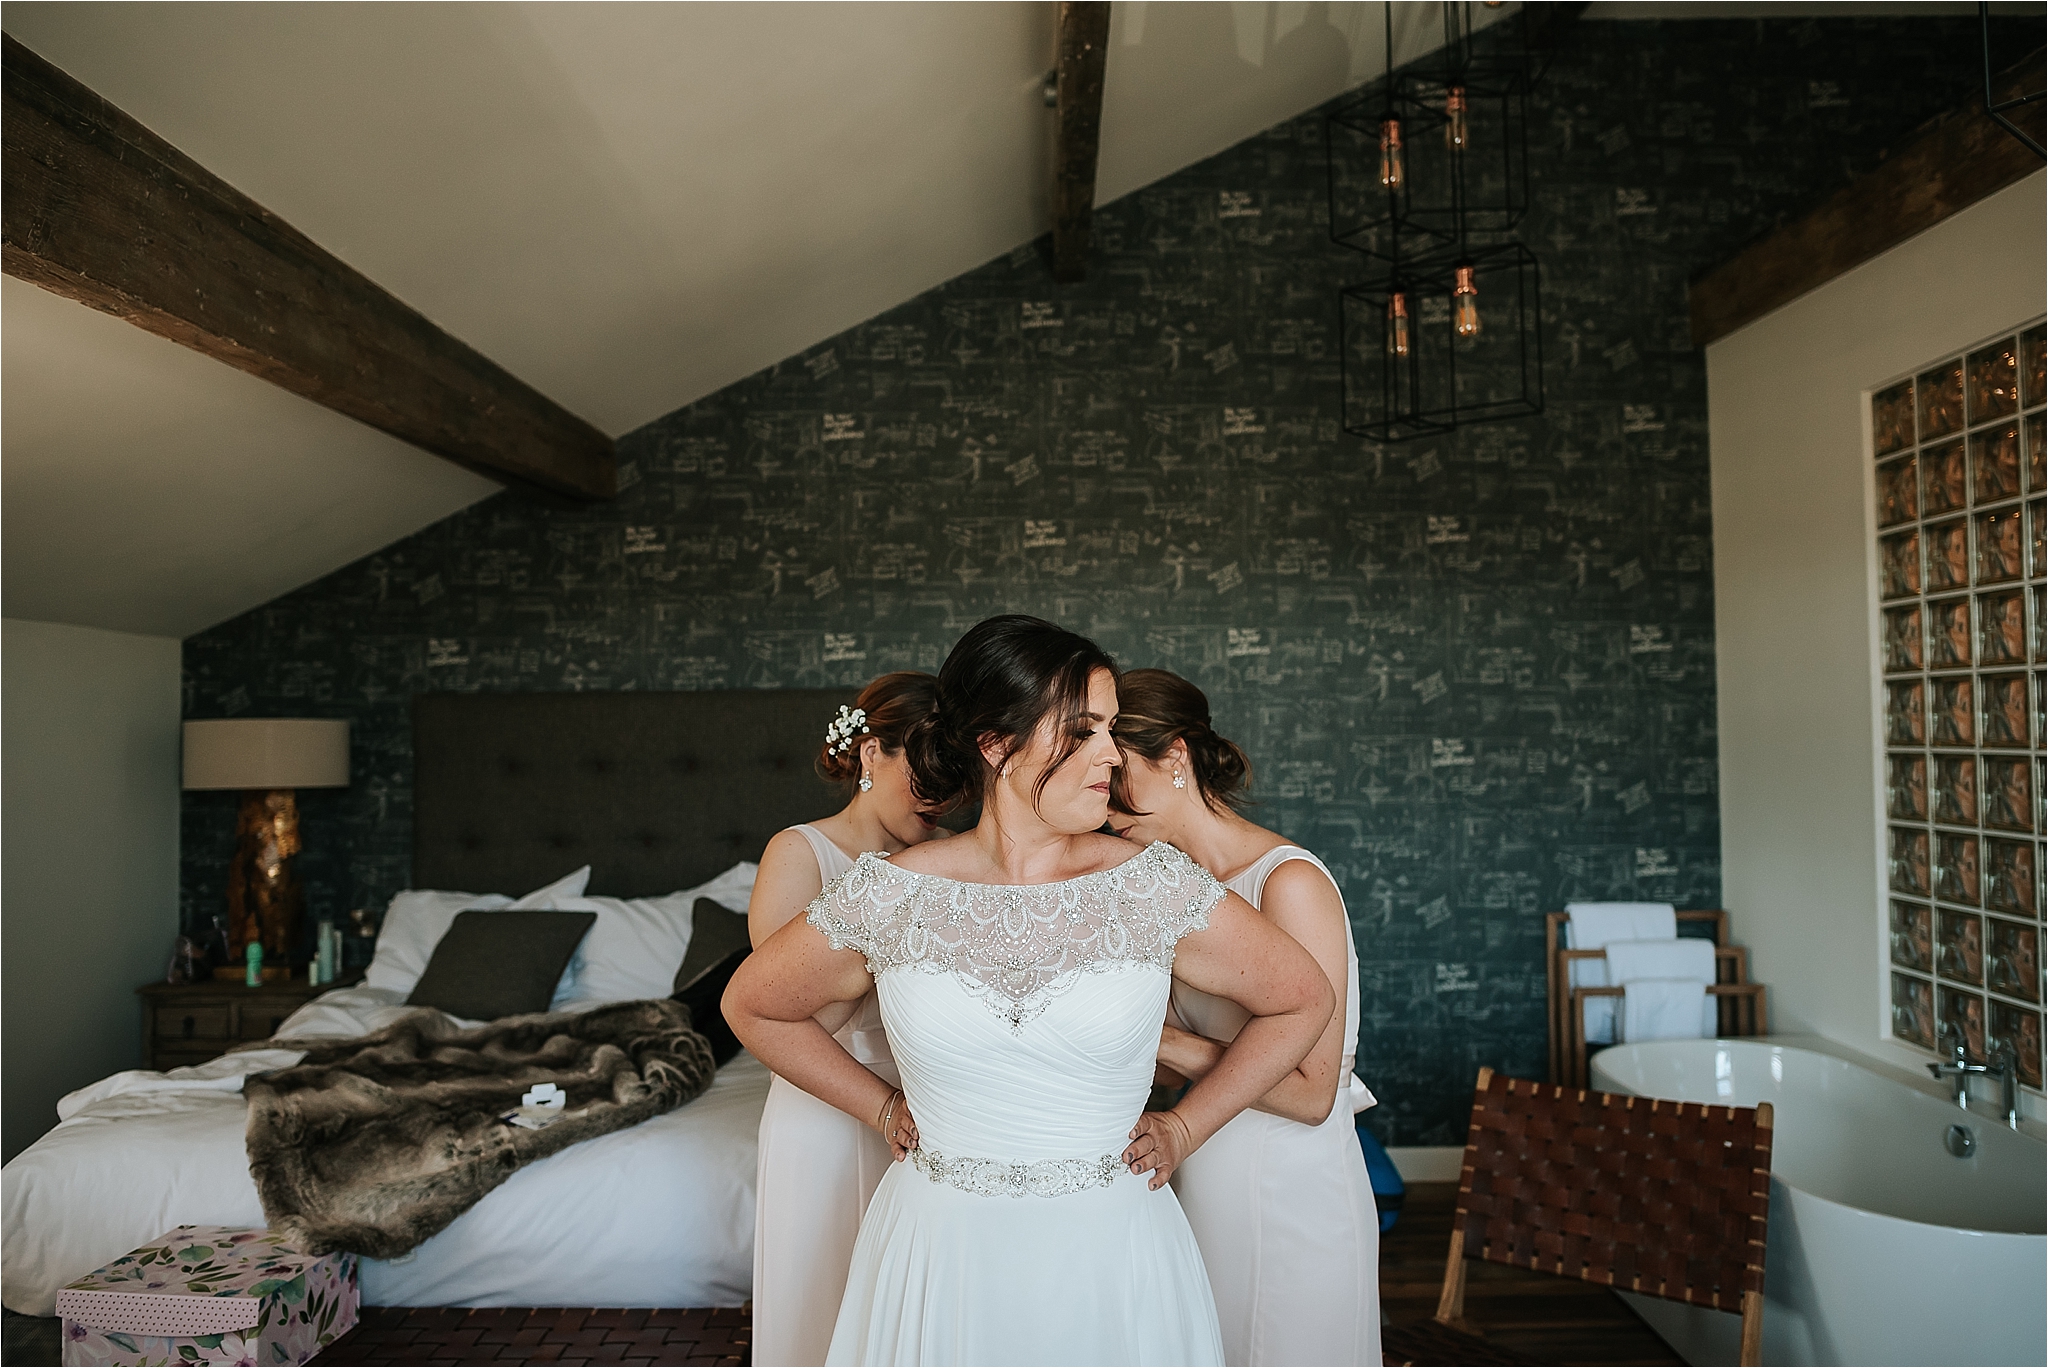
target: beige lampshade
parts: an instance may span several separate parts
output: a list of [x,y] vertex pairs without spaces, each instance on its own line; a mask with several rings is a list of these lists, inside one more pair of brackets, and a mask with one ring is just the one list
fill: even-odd
[[249,789],[259,790],[337,787],[348,785],[349,722],[329,719],[219,719],[183,723],[183,789],[190,790]]

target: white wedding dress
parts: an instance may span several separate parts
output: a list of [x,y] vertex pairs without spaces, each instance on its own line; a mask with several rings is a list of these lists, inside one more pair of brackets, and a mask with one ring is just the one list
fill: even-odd
[[[1314,1127],[1253,1109],[1238,1114],[1181,1166],[1172,1181],[1198,1239],[1217,1304],[1227,1365],[1377,1364],[1381,1362],[1378,1275],[1378,1214],[1354,1125],[1354,1113],[1373,1104],[1372,1096],[1351,1072],[1361,1013],[1357,957],[1347,917],[1347,975],[1341,1083],[1328,1116]],[[1169,1022],[1222,1043],[1233,1039],[1249,1017],[1239,1005],[1175,983]],[[1270,873],[1289,860],[1304,860],[1330,876],[1322,862],[1301,847],[1283,844],[1224,883],[1258,908]]]
[[[891,1151],[877,1131],[779,1077],[773,1078],[759,1128],[753,1280],[753,1363],[768,1366],[824,1364],[862,1216],[875,1188],[891,1163]],[[898,1080],[874,994],[869,994],[836,1037],[855,1058],[892,1084]],[[790,828],[805,839],[819,865],[822,885],[828,886],[855,864],[825,834],[806,824]]]
[[839,948],[859,948],[875,977],[883,1018],[922,1145],[883,1177],[863,1220],[827,1362],[838,1364],[1221,1364],[1217,1314],[1197,1245],[1170,1186],[1152,1192],[1119,1158],[1148,1096],[1176,941],[1204,925],[1225,890],[1181,852],[1160,842],[1112,870],[1041,886],[976,885],[907,872],[868,854],[811,906],[808,919]]

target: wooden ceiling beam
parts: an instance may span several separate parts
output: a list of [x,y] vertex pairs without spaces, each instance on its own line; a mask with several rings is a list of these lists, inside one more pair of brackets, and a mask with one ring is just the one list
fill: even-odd
[[1092,0],[1063,0],[1058,4],[1054,176],[1052,203],[1054,278],[1060,282],[1076,282],[1086,277],[1098,157],[1101,111],[1111,4]]
[[617,490],[611,438],[447,333],[99,96],[10,37],[0,37],[0,269],[222,361],[490,477],[583,498],[608,499]]
[[[1931,121],[1878,166],[1828,197],[1805,215],[1753,243],[1731,259],[1695,278],[1689,289],[1692,341],[1702,348],[2038,170],[2043,161],[1987,114],[1980,98]],[[2043,56],[2039,50],[1994,81],[1993,101],[2003,101],[2039,88]],[[2044,104],[2036,102],[2016,112],[2015,121],[2041,139]]]

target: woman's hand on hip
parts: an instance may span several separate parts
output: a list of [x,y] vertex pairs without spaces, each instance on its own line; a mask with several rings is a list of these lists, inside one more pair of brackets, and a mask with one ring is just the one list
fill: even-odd
[[1176,1112],[1170,1110],[1163,1112],[1145,1112],[1130,1134],[1131,1142],[1121,1156],[1134,1175],[1153,1174],[1147,1187],[1153,1191],[1166,1184],[1180,1165],[1196,1147],[1189,1126]]
[[893,1107],[888,1109],[884,1124],[880,1129],[883,1137],[890,1145],[893,1161],[900,1162],[919,1146],[918,1130],[905,1098],[899,1089],[893,1097]]

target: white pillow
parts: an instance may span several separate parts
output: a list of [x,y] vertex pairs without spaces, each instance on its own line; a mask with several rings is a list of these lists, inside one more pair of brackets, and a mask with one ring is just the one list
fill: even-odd
[[362,986],[396,992],[401,999],[410,995],[441,938],[446,934],[457,914],[465,910],[553,909],[564,899],[579,897],[589,882],[590,866],[586,866],[517,900],[496,894],[483,895],[441,890],[404,890],[393,897],[381,925],[372,959]]
[[759,867],[751,862],[741,862],[702,886],[647,900],[573,896],[556,902],[558,910],[595,912],[598,919],[575,953],[551,1004],[554,1011],[588,1003],[663,998],[672,994],[675,975],[687,953],[693,927],[695,900],[706,897],[743,914]]

